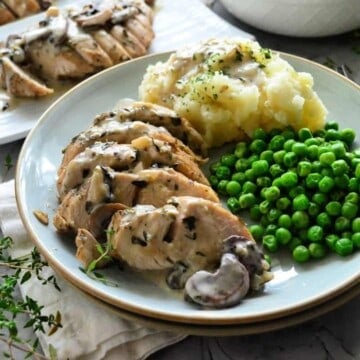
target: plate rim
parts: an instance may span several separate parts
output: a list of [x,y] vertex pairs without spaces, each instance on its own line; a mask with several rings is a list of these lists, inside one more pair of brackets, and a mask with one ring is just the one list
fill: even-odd
[[[289,314],[295,314],[310,308],[324,303],[337,296],[357,284],[360,284],[360,272],[354,275],[346,281],[336,286],[330,291],[316,295],[296,306],[294,305],[278,311],[267,311],[266,314],[254,315],[243,318],[234,317],[230,318],[221,318],[217,317],[211,318],[201,316],[201,310],[198,316],[190,315],[185,317],[181,315],[171,314],[164,312],[159,309],[153,310],[140,308],[122,301],[92,286],[78,278],[71,275],[56,257],[49,252],[44,244],[32,230],[29,221],[26,216],[26,212],[21,201],[21,190],[20,180],[21,168],[27,148],[40,125],[46,121],[47,114],[52,111],[64,98],[68,98],[74,92],[92,82],[106,73],[115,71],[119,68],[128,66],[135,62],[141,62],[148,61],[154,58],[156,62],[161,58],[170,55],[174,51],[167,51],[147,55],[143,57],[135,59],[129,61],[104,70],[90,77],[73,87],[55,101],[50,106],[42,115],[26,138],[20,153],[16,168],[15,189],[17,206],[23,223],[32,241],[39,249],[52,268],[66,280],[91,296],[94,296],[103,301],[124,310],[153,318],[169,321],[173,321],[181,323],[187,323],[213,325],[245,324],[289,316]],[[323,65],[299,56],[273,50],[276,52],[289,58],[308,63],[313,66],[317,67],[337,77],[353,86],[360,94],[360,86],[354,82],[331,69]]]

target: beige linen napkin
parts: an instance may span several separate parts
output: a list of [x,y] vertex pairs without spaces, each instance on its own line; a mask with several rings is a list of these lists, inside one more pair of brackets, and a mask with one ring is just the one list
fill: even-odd
[[[36,279],[32,279],[28,282],[20,286],[21,296],[30,296],[44,306],[45,313],[54,313],[58,310],[61,311],[63,327],[51,336],[41,333],[37,334],[45,354],[49,357],[48,350],[50,343],[57,351],[58,359],[78,359],[95,360],[104,359],[109,360],[113,359],[130,360],[144,359],[154,352],[160,349],[183,339],[185,335],[166,332],[146,328],[141,325],[124,320],[103,308],[98,306],[64,281],[58,276],[58,283],[62,292],[57,291],[52,285],[43,285]],[[33,245],[28,238],[19,216],[16,205],[14,191],[14,180],[0,184],[0,226],[4,235],[12,237],[14,244],[11,255],[15,257],[31,252]],[[50,276],[52,269],[47,267],[45,275]]]

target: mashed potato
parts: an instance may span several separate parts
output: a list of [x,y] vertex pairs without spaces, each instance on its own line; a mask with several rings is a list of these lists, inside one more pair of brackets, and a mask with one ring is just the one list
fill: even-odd
[[139,89],[140,99],[166,106],[173,109],[180,115],[187,118],[204,137],[209,147],[219,146],[227,142],[240,140],[247,136],[251,137],[253,130],[260,127],[266,130],[291,126],[296,129],[307,127],[313,130],[323,127],[327,112],[323,104],[313,89],[313,77],[307,73],[296,72],[291,65],[274,52],[260,47],[257,42],[236,39],[218,40],[213,39],[178,51],[170,56],[169,60],[149,66]]

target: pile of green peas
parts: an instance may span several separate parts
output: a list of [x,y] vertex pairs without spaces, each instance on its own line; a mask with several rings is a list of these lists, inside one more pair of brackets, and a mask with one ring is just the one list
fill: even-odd
[[275,252],[282,248],[287,248],[295,261],[300,262],[322,258],[329,252],[334,252],[341,256],[347,256],[360,248],[360,150],[353,149],[355,134],[354,129],[346,128],[340,130],[337,122],[327,122],[323,129],[312,132],[307,127],[296,131],[290,127],[282,130],[276,129],[266,132],[260,128],[255,130],[250,141],[239,142],[231,152],[223,154],[219,160],[211,164],[209,180],[211,185],[218,193],[226,198],[227,206],[232,213],[241,215],[245,210],[253,222],[249,228],[256,241],[260,242],[267,251]]

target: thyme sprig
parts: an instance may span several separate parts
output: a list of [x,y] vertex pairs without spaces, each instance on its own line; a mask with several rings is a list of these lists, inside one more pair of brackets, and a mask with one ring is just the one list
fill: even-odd
[[106,278],[105,275],[95,270],[103,266],[108,263],[112,261],[111,254],[113,247],[111,242],[111,238],[114,234],[114,229],[109,229],[105,231],[107,235],[107,242],[104,244],[96,244],[96,249],[99,255],[96,259],[92,260],[85,268],[80,267],[79,269],[84,273],[90,278],[97,281],[109,286],[118,287],[118,285],[116,282]]
[[[7,350],[3,352],[4,358],[15,359],[14,354],[14,349],[22,350],[25,354],[25,358],[45,359],[44,356],[38,353],[38,348],[39,344],[38,340],[24,339],[19,336],[19,330],[17,322],[18,317],[23,314],[27,315],[29,319],[23,326],[23,328],[33,327],[34,331],[46,333],[46,327],[48,335],[54,334],[61,326],[61,315],[58,311],[54,314],[45,315],[43,312],[44,307],[31,297],[27,296],[23,299],[19,299],[16,295],[16,285],[25,283],[35,276],[44,285],[50,284],[60,291],[58,284],[54,275],[44,276],[43,271],[48,265],[41,257],[36,247],[28,254],[18,257],[12,257],[9,252],[13,245],[13,239],[5,235],[5,237],[0,238],[0,267],[7,268],[7,273],[1,276],[0,285],[0,341],[7,345]],[[53,348],[49,349],[52,359],[56,359],[56,352]]]

